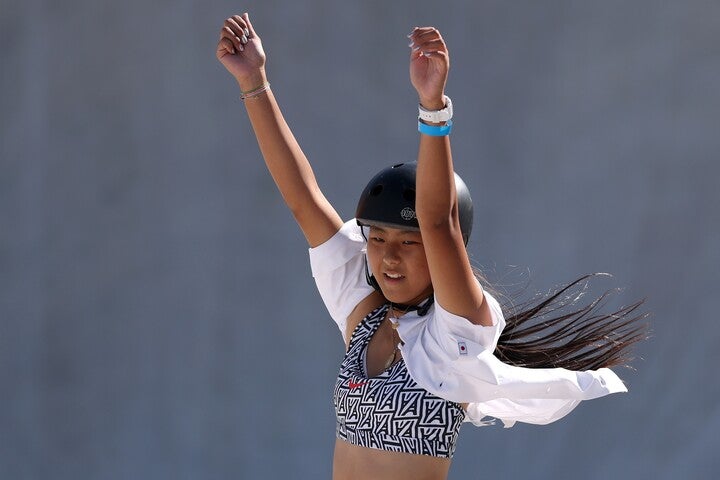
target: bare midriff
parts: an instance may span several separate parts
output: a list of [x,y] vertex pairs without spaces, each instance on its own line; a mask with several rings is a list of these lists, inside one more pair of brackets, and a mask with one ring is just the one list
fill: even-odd
[[452,459],[431,456],[385,451],[353,445],[342,440],[336,439],[333,464],[333,480],[358,480],[363,479],[384,480],[446,480]]

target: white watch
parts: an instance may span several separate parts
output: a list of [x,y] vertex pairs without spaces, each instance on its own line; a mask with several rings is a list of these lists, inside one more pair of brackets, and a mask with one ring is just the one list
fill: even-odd
[[453,109],[451,100],[448,96],[444,95],[443,100],[445,104],[445,108],[438,110],[428,110],[419,105],[419,119],[427,122],[436,123],[447,122],[453,117]]

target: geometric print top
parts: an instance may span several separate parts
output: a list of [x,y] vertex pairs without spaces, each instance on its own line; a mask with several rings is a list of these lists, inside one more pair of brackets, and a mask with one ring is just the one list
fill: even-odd
[[341,365],[333,396],[337,420],[336,433],[337,437],[352,444],[368,448],[447,458],[452,458],[460,428],[466,413],[460,404],[443,399],[418,386],[410,376],[403,358],[376,377],[368,378],[366,367],[367,348],[371,338],[384,319],[389,306],[385,305],[375,310],[365,317],[352,334],[348,350]]

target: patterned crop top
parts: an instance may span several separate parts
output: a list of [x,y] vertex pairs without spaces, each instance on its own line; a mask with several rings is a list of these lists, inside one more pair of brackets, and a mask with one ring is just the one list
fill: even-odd
[[334,400],[337,422],[336,437],[355,445],[382,450],[451,458],[454,452],[460,427],[465,417],[465,412],[459,404],[437,397],[421,387],[410,377],[405,363],[402,359],[377,376],[369,378],[366,369],[367,348],[370,340],[386,316],[388,304],[375,310],[365,317],[352,334],[348,350],[341,365],[334,391]]

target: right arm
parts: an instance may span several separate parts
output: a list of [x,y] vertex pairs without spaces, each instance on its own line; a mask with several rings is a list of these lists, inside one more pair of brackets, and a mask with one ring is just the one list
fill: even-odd
[[[245,100],[245,106],[261,151],[268,169],[283,197],[311,247],[319,246],[333,236],[342,226],[341,218],[320,190],[310,164],[285,121],[271,90],[267,90],[261,94]],[[265,68],[266,57],[260,39],[249,20],[246,12],[241,16],[236,15],[225,20],[216,51],[217,58],[235,78],[242,92],[248,92],[267,83]]]

